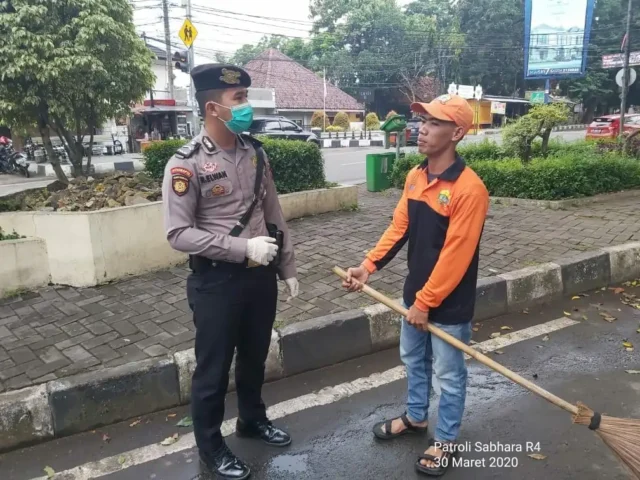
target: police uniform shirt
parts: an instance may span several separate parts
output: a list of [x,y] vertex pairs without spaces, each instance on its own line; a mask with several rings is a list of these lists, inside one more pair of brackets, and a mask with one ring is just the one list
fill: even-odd
[[239,237],[231,237],[229,233],[250,206],[254,193],[257,159],[256,153],[252,145],[238,135],[234,158],[218,146],[204,131],[170,159],[165,169],[162,189],[164,206],[164,218],[168,241],[175,250],[224,262],[241,263],[245,260],[247,241],[250,237],[269,236],[265,223],[273,223],[285,234],[278,274],[282,280],[296,277],[295,257],[291,237],[279,201],[266,154],[263,179],[258,202],[248,223]]

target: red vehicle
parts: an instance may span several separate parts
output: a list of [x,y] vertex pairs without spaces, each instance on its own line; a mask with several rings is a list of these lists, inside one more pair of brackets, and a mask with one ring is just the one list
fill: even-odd
[[[586,139],[590,140],[607,139],[614,139],[618,136],[620,128],[620,122],[621,116],[618,114],[614,115],[608,115],[595,118],[592,123],[588,126],[586,134]],[[625,117],[625,124],[624,131],[630,133],[640,128],[640,114],[627,114]]]

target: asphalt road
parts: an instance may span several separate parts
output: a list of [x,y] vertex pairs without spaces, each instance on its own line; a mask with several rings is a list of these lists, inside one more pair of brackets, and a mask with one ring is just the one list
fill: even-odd
[[[426,448],[426,437],[406,436],[387,444],[375,440],[370,430],[375,422],[403,413],[406,385],[396,349],[266,385],[263,393],[273,419],[293,435],[293,444],[285,449],[269,448],[256,441],[239,439],[233,436],[236,396],[228,395],[226,421],[223,427],[229,446],[252,466],[254,480],[422,479],[413,468],[417,455]],[[625,372],[640,367],[639,345],[640,311],[621,304],[619,297],[609,290],[593,292],[578,300],[566,299],[555,304],[483,322],[474,336],[495,360],[570,402],[581,401],[612,416],[640,418],[640,376]],[[451,469],[445,477],[452,480],[472,479],[595,480],[629,478],[620,463],[596,435],[585,427],[572,424],[570,415],[473,360],[468,362],[470,375],[466,410],[460,442],[470,442],[469,451],[460,455],[468,464]],[[4,480],[24,480],[43,478],[46,465],[60,473],[54,479],[75,480],[97,478],[112,480],[190,480],[210,478],[200,474],[197,455],[190,429],[176,428],[175,423],[190,412],[184,407],[140,418],[139,424],[131,421],[9,453],[0,456],[0,477]],[[486,343],[491,333],[500,331],[501,325],[514,328],[501,338],[508,346]],[[159,446],[160,441],[179,432],[179,442],[167,447]],[[625,339],[637,344],[635,351],[627,352],[622,344]],[[607,324],[599,314],[606,311],[618,319]],[[438,396],[435,392],[430,424],[434,424]],[[626,292],[640,296],[640,288],[627,288]],[[529,454],[542,454],[542,459],[530,458]]]
[[[366,154],[385,151],[396,151],[377,147],[360,147],[358,148],[349,148],[323,149],[323,155],[325,163],[325,173],[327,181],[345,184],[359,184],[366,181]],[[551,138],[560,138],[566,141],[573,141],[584,139],[585,131],[568,131],[564,132],[554,132]],[[463,143],[479,142],[487,139],[494,140],[501,143],[501,135],[478,135],[480,136],[468,135],[463,141]],[[409,152],[413,152],[417,151],[417,147],[408,147],[402,150]]]

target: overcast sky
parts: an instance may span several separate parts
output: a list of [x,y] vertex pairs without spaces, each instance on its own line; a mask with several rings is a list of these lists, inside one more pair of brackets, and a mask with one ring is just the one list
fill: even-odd
[[[192,0],[192,20],[198,32],[198,36],[194,44],[196,65],[213,61],[217,52],[230,55],[244,44],[256,44],[266,34],[279,34],[291,37],[307,38],[311,23],[309,16],[309,0]],[[161,0],[130,0],[135,9],[134,18],[137,31],[164,42],[164,31]],[[187,13],[183,5],[184,0],[169,0],[169,10],[172,50],[185,49],[177,34]],[[188,83],[188,76],[176,70],[176,84],[185,87]],[[397,0],[400,5],[409,4],[411,0]],[[156,45],[162,47],[162,43],[148,41]]]

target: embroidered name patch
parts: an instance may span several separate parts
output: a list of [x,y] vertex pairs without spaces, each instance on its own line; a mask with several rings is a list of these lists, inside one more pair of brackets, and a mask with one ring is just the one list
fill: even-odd
[[221,179],[228,178],[227,172],[223,170],[219,172],[206,175],[200,175],[199,179],[201,184],[214,182]]

